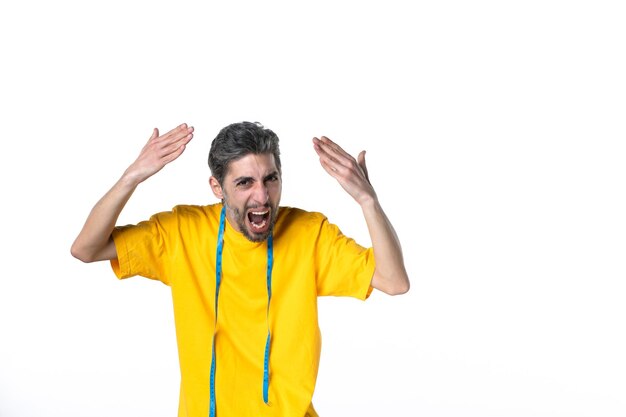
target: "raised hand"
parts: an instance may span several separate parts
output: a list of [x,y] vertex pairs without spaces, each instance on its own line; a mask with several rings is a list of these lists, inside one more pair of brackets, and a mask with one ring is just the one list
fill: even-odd
[[117,255],[116,249],[112,238],[112,232],[120,213],[136,188],[138,184],[150,177],[181,155],[186,145],[193,137],[193,127],[189,127],[184,123],[159,137],[159,129],[154,129],[150,138],[138,157],[127,169],[124,174],[114,185],[95,205],[87,218],[86,222],[71,248],[72,255],[84,262],[90,262],[108,259],[115,259]]
[[325,170],[333,177],[337,180],[344,190],[349,194],[361,205],[366,202],[376,198],[375,192],[369,180],[368,173],[365,161],[365,151],[361,151],[356,159],[346,152],[338,145],[325,136],[321,136],[321,138],[313,137],[313,142],[314,148],[319,157],[320,163]]
[[159,130],[155,127],[150,138],[140,153],[138,157],[129,167],[125,172],[125,176],[137,184],[142,182],[162,169],[164,166],[178,158],[183,152],[186,146],[193,137],[194,127],[189,127],[184,123],[159,137]]

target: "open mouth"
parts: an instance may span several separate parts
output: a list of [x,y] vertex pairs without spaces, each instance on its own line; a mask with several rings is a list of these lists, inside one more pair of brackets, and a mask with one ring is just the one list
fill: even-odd
[[263,231],[269,225],[270,219],[270,211],[268,207],[264,209],[256,209],[250,210],[247,214],[248,221],[251,226],[252,230],[257,231]]

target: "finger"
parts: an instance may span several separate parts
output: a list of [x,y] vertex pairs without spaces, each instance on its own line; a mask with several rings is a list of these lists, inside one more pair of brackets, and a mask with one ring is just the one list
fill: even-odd
[[193,134],[191,133],[179,139],[174,142],[168,143],[164,143],[160,150],[159,155],[161,159],[165,158],[172,154],[177,152],[181,147],[184,148],[189,142],[193,138]]
[[336,169],[325,161],[320,159],[320,163],[321,165],[327,173],[333,177],[333,178],[338,179],[338,175],[339,175]]
[[322,143],[319,138],[315,137],[312,140],[314,149],[319,157],[319,161],[323,168],[328,172],[332,174],[337,170],[332,166],[332,160],[324,149],[322,149]]
[[314,137],[312,141],[313,141],[313,145],[314,149],[318,155],[318,156],[322,157],[321,156],[325,155],[325,151],[321,148],[322,144],[320,140],[316,137]]
[[190,134],[182,141],[177,142],[176,144],[172,144],[162,149],[158,156],[159,160],[161,164],[165,165],[171,162],[179,157],[184,151],[188,143],[192,139],[193,135]]
[[176,151],[180,146],[185,145],[193,138],[193,133],[188,133],[184,136],[171,136],[165,140],[161,140],[155,143],[155,147],[158,157],[161,158],[171,153]]
[[320,147],[319,146],[316,150],[318,154],[320,162],[320,163],[324,164],[330,168],[334,171],[337,171],[338,166],[339,167],[345,167],[340,163],[326,151]]
[[152,134],[148,140],[148,143],[152,141],[159,136],[159,132],[158,128],[154,127],[153,130]]
[[362,169],[366,179],[371,184],[370,180],[369,179],[368,171],[366,165],[365,157],[366,151],[364,150],[359,153],[359,154],[357,158],[358,164],[361,168]]
[[354,158],[340,146],[327,137],[322,135],[321,140],[322,144],[324,144],[329,151],[333,153],[335,156],[339,157],[343,157],[352,160],[354,160]]
[[175,141],[181,138],[186,136],[188,134],[193,132],[193,127],[188,127],[186,123],[184,123],[169,131],[157,139],[159,142],[166,141]]
[[322,136],[321,139],[322,142],[333,149],[340,153],[345,153],[347,154],[340,146],[329,138],[325,136]]
[[186,149],[186,145],[183,144],[174,151],[167,155],[162,158],[161,161],[165,164],[167,164],[173,161],[179,157],[184,151]]
[[320,158],[330,159],[330,156],[326,149],[323,148],[323,143],[316,137],[314,137],[313,140],[314,149]]
[[353,157],[342,149],[341,147],[326,137],[322,136],[318,143],[321,151],[332,161],[349,168],[355,161]]

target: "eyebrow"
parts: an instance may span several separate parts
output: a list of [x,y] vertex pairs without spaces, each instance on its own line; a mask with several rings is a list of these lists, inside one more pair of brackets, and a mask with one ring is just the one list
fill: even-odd
[[[242,181],[254,181],[254,178],[250,176],[242,176],[234,179],[233,178],[233,183],[237,184],[238,183]],[[275,170],[263,177],[264,181],[269,179],[274,176],[279,176],[278,172],[279,171]]]
[[249,181],[254,179],[253,177],[245,176],[240,176],[242,177],[238,177],[234,179],[233,178],[233,183],[237,184],[238,183],[244,181]]

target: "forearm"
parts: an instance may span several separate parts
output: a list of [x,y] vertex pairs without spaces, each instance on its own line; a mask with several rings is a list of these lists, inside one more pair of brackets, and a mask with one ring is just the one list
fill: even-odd
[[116,258],[116,253],[111,234],[120,213],[138,185],[159,171],[167,164],[178,158],[185,149],[186,145],[193,137],[193,127],[189,127],[184,123],[160,136],[157,128],[153,128],[153,133],[135,161],[128,168],[120,179],[98,202],[91,211],[82,229],[71,248],[71,252],[73,256],[85,262],[90,262]]
[[122,210],[133,193],[137,186],[137,182],[124,175],[96,204],[91,211],[82,229],[73,244],[71,250],[73,256],[85,262],[91,262],[117,258],[114,246],[111,235],[117,220]]
[[376,267],[372,281],[372,286],[388,294],[393,295],[406,293],[409,289],[410,285],[409,279],[404,264],[403,256],[400,242],[394,229],[391,223],[384,212],[376,197],[375,196],[360,204],[367,224],[373,248],[376,263]]
[[393,227],[379,203],[374,190],[370,182],[365,162],[365,151],[360,152],[356,160],[336,144],[323,135],[321,139],[313,138],[314,148],[320,158],[320,163],[327,173],[336,179],[344,189],[361,207],[366,221],[373,247],[376,267],[371,283],[373,287],[391,295],[401,294],[408,291],[410,285],[404,264],[402,252],[399,240]]

